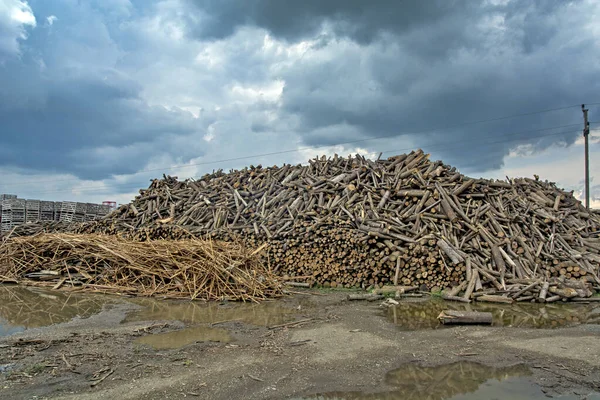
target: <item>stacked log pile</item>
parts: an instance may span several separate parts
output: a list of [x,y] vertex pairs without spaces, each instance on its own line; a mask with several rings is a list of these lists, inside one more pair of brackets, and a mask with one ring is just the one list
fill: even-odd
[[122,206],[103,220],[80,227],[85,232],[119,233],[139,239],[179,239],[191,235],[205,235],[224,240],[243,239],[251,248],[269,243],[266,259],[279,274],[333,287],[373,287],[389,284],[425,287],[430,290],[445,289],[447,299],[499,301],[541,301],[591,296],[593,285],[600,284],[598,273],[600,262],[600,216],[587,211],[571,193],[560,190],[553,183],[525,178],[502,181],[470,178],[439,161],[432,162],[422,150],[374,161],[359,156],[316,158],[303,165],[264,168],[259,165],[229,172],[217,171],[196,180],[181,181],[169,176],[155,180],[130,204]]

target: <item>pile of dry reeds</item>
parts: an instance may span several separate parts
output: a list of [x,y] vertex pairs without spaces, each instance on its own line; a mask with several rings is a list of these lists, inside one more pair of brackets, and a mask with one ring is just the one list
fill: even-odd
[[160,296],[168,298],[184,298],[208,300],[231,300],[254,301],[280,295],[282,291],[274,275],[260,260],[260,249],[253,251],[239,243],[194,239],[175,241],[156,241],[136,242],[114,236],[90,234],[42,234],[34,236],[10,238],[0,245],[0,278],[5,281],[14,280],[27,284],[43,284],[58,288],[62,286],[78,286],[99,291],[142,296]]

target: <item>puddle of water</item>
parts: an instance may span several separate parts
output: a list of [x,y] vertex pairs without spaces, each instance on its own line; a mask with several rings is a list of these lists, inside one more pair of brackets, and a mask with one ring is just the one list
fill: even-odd
[[[72,293],[38,288],[0,285],[0,337],[6,336],[32,328],[42,327],[67,322],[76,317],[87,318],[102,311],[104,305],[126,301],[139,305],[140,309],[128,313],[123,322],[134,322],[160,320],[182,321],[188,325],[211,324],[232,321],[236,321],[259,326],[270,326],[293,321],[298,310],[284,306],[280,303],[264,302],[259,304],[243,303],[232,303],[224,304],[166,300],[143,298],[129,298],[125,300],[121,297],[87,293]],[[215,340],[216,336],[210,336],[207,331],[203,335],[209,335],[207,340]],[[199,335],[199,328],[189,336]]]
[[259,326],[268,326],[281,324],[294,320],[294,316],[298,311],[275,302],[263,302],[259,304],[249,303],[230,303],[226,304],[176,301],[148,299],[129,299],[127,300],[143,307],[142,309],[128,314],[123,322],[133,322],[155,320],[178,320],[190,325],[205,324],[211,324],[232,321],[236,321]]
[[218,328],[213,328],[198,326],[187,328],[181,330],[159,334],[147,335],[136,340],[136,344],[146,345],[150,346],[158,350],[179,348],[197,342],[214,342],[229,343],[232,339],[227,330]]
[[[431,400],[440,400],[444,399],[463,400],[486,399],[548,399],[540,387],[527,379],[531,373],[527,367],[521,365],[504,368],[496,368],[473,362],[460,362],[434,367],[426,367],[410,364],[389,372],[385,378],[385,383],[396,388],[390,391],[375,393],[347,392],[331,392],[307,397],[304,399],[330,399],[363,400],[387,399],[418,400],[424,399]],[[564,399],[578,399],[579,397],[568,397],[558,397]]]
[[600,324],[600,304],[557,304],[521,303],[510,305],[504,305],[488,303],[478,303],[466,304],[433,299],[424,301],[401,301],[399,305],[387,308],[386,314],[390,321],[396,324],[403,330],[435,329],[443,327],[436,318],[442,310],[449,309],[453,310],[491,312],[493,315],[493,326],[506,326],[526,328],[555,328],[572,326],[584,323],[589,324]]
[[10,286],[0,286],[0,336],[5,336],[31,328],[41,327],[70,321],[76,317],[86,318],[100,312],[105,304],[113,303],[114,299],[107,296],[41,290],[37,288]]
[[180,321],[192,326],[178,331],[149,335],[136,339],[136,344],[148,345],[158,350],[180,348],[196,342],[216,342],[227,343],[233,340],[227,330],[206,326],[210,324],[230,322],[239,322],[259,326],[271,326],[293,321],[298,310],[284,306],[280,303],[272,302],[263,302],[259,304],[247,303],[229,303],[225,304],[149,299],[129,299],[127,300],[143,307],[139,310],[133,311],[128,314],[123,322],[155,321],[161,320]]

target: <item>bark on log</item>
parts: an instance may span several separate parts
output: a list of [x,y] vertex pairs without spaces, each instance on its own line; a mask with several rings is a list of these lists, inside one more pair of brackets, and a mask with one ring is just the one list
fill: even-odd
[[505,287],[504,279],[506,271],[506,266],[505,264],[499,248],[497,245],[492,245],[491,250],[493,259],[496,265],[497,270],[500,272],[500,282],[504,289]]
[[464,281],[460,284],[458,285],[449,290],[444,290],[442,293],[450,297],[458,295],[461,291],[465,290],[468,284],[468,282]]
[[384,298],[384,296],[383,295],[369,294],[350,294],[347,296],[347,300],[352,301],[360,300],[373,301],[379,300]]
[[477,280],[479,279],[479,275],[478,271],[474,270],[476,271],[472,271],[471,275],[471,279],[468,284],[464,294],[463,298],[467,300],[470,300],[472,294],[475,288]]
[[299,287],[310,288],[311,286],[311,284],[310,283],[300,282],[287,281],[286,283],[285,281],[285,285],[295,287]]
[[477,297],[477,301],[480,302],[503,303],[501,304],[511,304],[515,301],[512,299],[507,297],[496,295],[483,295]]
[[565,288],[551,287],[549,289],[550,293],[561,296],[563,298],[569,298],[578,297],[578,293],[576,289],[572,288],[564,287]]
[[401,294],[417,290],[419,286],[406,287],[408,286],[382,286],[384,287],[373,290],[374,295],[375,294],[380,294],[399,293]]
[[546,281],[547,282],[544,282],[538,296],[538,302],[540,302],[542,303],[546,301],[546,299],[549,287],[550,287],[550,283]]
[[437,246],[451,259],[454,264],[458,264],[464,262],[464,258],[458,254],[458,252],[443,239],[439,239],[437,243]]
[[463,297],[449,295],[442,293],[442,299],[449,301],[454,301],[466,303],[470,303],[471,301],[470,299]]

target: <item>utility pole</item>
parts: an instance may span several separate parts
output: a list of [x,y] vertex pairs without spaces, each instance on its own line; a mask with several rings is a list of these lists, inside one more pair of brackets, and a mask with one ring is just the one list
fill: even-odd
[[585,147],[585,207],[589,210],[590,193],[589,192],[589,142],[588,138],[589,134],[588,109],[586,109],[584,104],[581,105],[584,119],[584,127],[583,132]]

